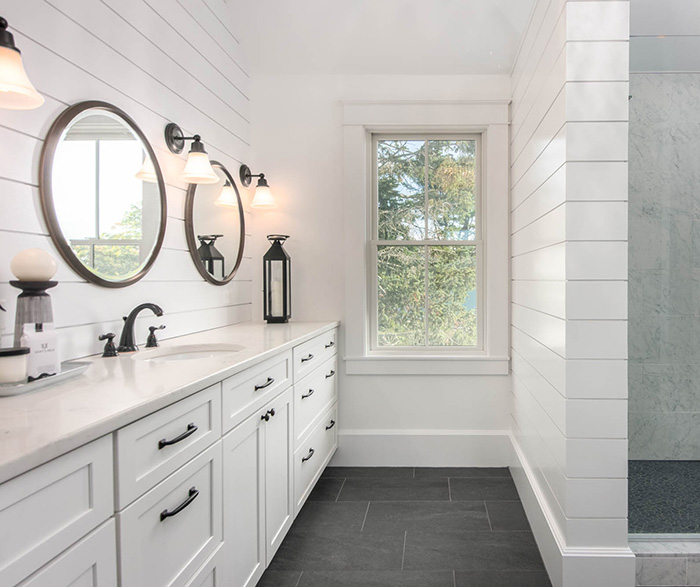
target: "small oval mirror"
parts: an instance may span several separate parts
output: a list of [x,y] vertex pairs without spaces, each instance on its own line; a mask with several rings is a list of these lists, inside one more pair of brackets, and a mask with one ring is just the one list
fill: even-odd
[[134,121],[118,108],[108,103],[91,101],[71,106],[59,116],[50,129],[41,156],[41,204],[50,234],[62,257],[77,273],[91,282],[108,287],[124,287],[142,278],[151,267],[162,245],[166,220],[166,197],[164,180],[152,147]]
[[211,161],[211,165],[221,180],[215,184],[191,184],[188,189],[185,210],[185,228],[189,249],[197,270],[207,281],[216,285],[223,285],[231,281],[239,267],[243,256],[245,240],[245,220],[241,199],[233,177],[223,165],[216,161]]

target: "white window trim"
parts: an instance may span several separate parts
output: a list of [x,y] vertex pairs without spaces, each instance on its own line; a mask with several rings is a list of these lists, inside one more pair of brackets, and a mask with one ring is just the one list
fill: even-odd
[[[500,102],[375,102],[343,104],[344,145],[345,299],[345,362],[347,374],[495,375],[507,374],[509,369],[509,224],[508,103]],[[372,181],[372,134],[413,133],[481,134],[483,171],[482,182],[482,224],[485,258],[481,260],[483,301],[483,349],[437,353],[421,349],[399,352],[371,351],[371,318],[370,261]]]

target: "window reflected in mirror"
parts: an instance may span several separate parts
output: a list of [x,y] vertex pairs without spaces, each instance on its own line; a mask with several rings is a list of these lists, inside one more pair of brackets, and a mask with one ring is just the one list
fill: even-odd
[[108,104],[87,103],[70,108],[61,115],[50,132],[47,149],[54,145],[53,151],[45,154],[42,191],[42,202],[51,233],[63,257],[79,273],[90,280],[107,286],[118,287],[134,281],[142,276],[150,265],[162,241],[165,221],[165,197],[164,186],[153,155],[142,134],[125,114]]

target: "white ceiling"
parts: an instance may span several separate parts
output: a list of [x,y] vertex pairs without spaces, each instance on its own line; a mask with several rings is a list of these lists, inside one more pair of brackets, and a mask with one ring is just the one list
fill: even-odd
[[245,21],[236,23],[237,32],[247,55],[252,74],[506,74],[510,72],[534,0],[227,0],[235,5],[236,14]]

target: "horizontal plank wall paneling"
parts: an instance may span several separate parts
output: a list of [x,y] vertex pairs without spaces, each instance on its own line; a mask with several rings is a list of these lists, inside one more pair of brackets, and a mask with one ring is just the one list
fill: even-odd
[[561,587],[625,587],[634,585],[634,560],[627,546],[627,406],[626,373],[627,351],[627,160],[629,4],[625,1],[537,0],[512,74],[511,141],[512,378],[513,390],[512,432],[516,455],[515,478],[554,586]]
[[[99,333],[121,331],[122,317],[140,302],[153,301],[165,310],[162,319],[143,313],[136,325],[137,341],[144,342],[148,325],[166,324],[163,339],[252,319],[252,279],[257,266],[248,248],[234,281],[220,288],[204,282],[197,272],[188,252],[184,229],[184,205],[187,186],[179,177],[187,154],[172,155],[165,144],[162,131],[168,122],[177,122],[187,134],[200,133],[211,158],[223,163],[236,178],[239,165],[250,160],[249,130],[250,83],[240,43],[231,29],[231,8],[222,0],[26,0],[9,2],[3,7],[31,80],[47,101],[40,109],[25,111],[0,110],[0,142],[7,147],[0,158],[0,189],[4,208],[0,220],[0,298],[5,300],[11,327],[18,291],[10,286],[9,260],[23,248],[38,247],[51,251],[59,260],[58,285],[51,293],[63,361],[100,352]],[[86,100],[100,100],[116,104],[134,119],[152,143],[165,178],[168,203],[168,221],[163,248],[151,271],[135,285],[116,290],[97,287],[82,280],[61,260],[48,235],[39,206],[39,159],[45,135],[56,117],[69,105]],[[251,214],[246,210],[247,242],[251,241]],[[11,345],[12,331],[5,331],[0,346]]]

